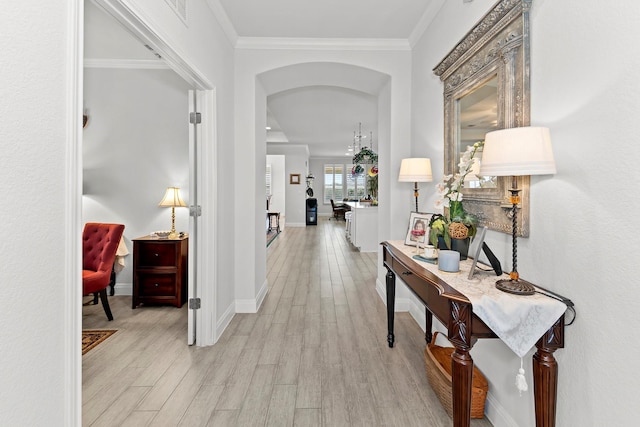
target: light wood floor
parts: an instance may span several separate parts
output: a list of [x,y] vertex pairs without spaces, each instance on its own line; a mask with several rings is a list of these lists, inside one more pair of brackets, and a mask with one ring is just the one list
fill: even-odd
[[[257,314],[237,314],[217,344],[206,348],[186,346],[186,308],[154,307],[131,309],[129,296],[110,297],[115,320],[108,323],[100,305],[83,307],[83,328],[88,329],[118,329],[117,333],[83,356],[83,426],[449,426],[453,424],[427,383],[423,361],[424,337],[419,325],[405,312],[396,315],[396,346],[392,349],[387,347],[386,310],[375,289],[377,255],[359,253],[349,245],[344,236],[344,223],[320,218],[317,226],[286,228],[267,249],[269,293]],[[472,420],[473,427],[492,426],[487,420]]]

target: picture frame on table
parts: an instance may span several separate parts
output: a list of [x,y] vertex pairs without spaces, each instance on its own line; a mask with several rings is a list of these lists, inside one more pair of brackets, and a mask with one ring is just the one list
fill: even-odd
[[[434,213],[425,213],[412,211],[410,214],[408,230],[405,240],[405,245],[412,246],[416,246],[418,242],[422,246],[429,244],[429,223]],[[424,230],[425,234],[422,236],[413,236],[412,231],[418,229]]]
[[[502,269],[501,264],[495,255],[488,246],[485,241],[485,237],[487,229],[486,225],[477,229],[476,235],[472,243],[469,253],[472,258],[472,263],[467,280],[472,280],[474,275],[478,269],[484,271],[494,271],[497,277],[498,276],[502,275]],[[490,270],[479,266],[481,265],[487,265],[480,260],[481,252],[484,252],[484,254],[488,260],[491,266]]]

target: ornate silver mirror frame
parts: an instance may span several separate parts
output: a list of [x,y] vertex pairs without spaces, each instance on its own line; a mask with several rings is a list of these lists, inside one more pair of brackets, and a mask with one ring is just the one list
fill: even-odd
[[[444,164],[445,174],[457,174],[460,155],[459,143],[461,139],[460,118],[460,100],[497,76],[497,129],[527,126],[530,122],[529,13],[532,0],[500,0],[432,71],[444,82]],[[494,230],[511,234],[509,192],[511,177],[498,177],[496,188],[464,188],[463,193],[463,203],[465,210],[479,217],[479,225]],[[529,233],[529,176],[518,177],[518,188],[522,189],[517,234],[526,237]]]

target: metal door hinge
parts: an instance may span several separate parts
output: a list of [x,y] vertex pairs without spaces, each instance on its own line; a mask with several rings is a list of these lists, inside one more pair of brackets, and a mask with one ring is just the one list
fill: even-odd
[[188,308],[191,309],[200,309],[201,307],[201,299],[199,298],[190,298],[188,302]]
[[191,112],[190,114],[190,118],[189,120],[190,124],[200,124],[201,122],[201,113],[195,112]]
[[190,216],[197,217],[202,215],[201,205],[193,206],[193,205],[189,207],[189,212]]

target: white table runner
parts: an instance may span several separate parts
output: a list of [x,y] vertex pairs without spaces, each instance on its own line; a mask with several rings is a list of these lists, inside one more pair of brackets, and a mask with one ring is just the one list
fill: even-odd
[[503,292],[495,288],[495,282],[501,278],[508,278],[508,275],[496,276],[494,272],[486,272],[476,269],[473,280],[467,279],[471,265],[471,260],[460,261],[460,273],[453,273],[443,272],[438,269],[437,265],[414,259],[415,247],[406,246],[403,241],[388,241],[391,245],[411,258],[417,263],[434,274],[469,299],[472,305],[473,312],[513,351],[520,357],[524,356],[535,344],[539,339],[560,317],[567,310],[565,304],[553,298],[538,293],[528,296],[521,296]]

